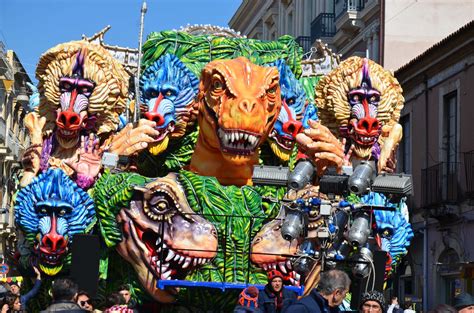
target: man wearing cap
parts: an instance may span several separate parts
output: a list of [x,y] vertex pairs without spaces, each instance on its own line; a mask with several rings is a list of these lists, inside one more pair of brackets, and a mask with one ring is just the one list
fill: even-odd
[[283,286],[283,282],[284,276],[280,271],[276,270],[271,270],[268,274],[268,282],[263,291],[259,293],[258,300],[258,305],[260,312],[265,313],[276,313],[285,312],[286,308],[290,305],[296,301],[296,295],[293,291],[288,290]]
[[360,312],[363,313],[367,313],[371,312],[376,313],[384,313],[385,311],[385,299],[382,293],[374,290],[370,291],[363,294],[360,305]]
[[254,286],[249,286],[243,290],[239,296],[238,303],[234,310],[234,313],[246,313],[259,312],[258,307],[258,300],[259,290]]
[[473,296],[467,293],[462,293],[455,297],[453,306],[457,309],[459,313],[474,313],[474,300]]

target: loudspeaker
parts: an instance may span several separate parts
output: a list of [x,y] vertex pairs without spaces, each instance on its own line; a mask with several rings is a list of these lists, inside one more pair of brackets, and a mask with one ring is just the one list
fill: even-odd
[[100,249],[100,244],[98,236],[85,234],[76,234],[73,238],[72,248],[71,252],[72,256],[71,277],[78,285],[80,290],[88,292],[91,298],[95,298],[97,292],[99,275]]
[[366,286],[368,286],[367,292],[371,290],[373,282],[374,284],[374,289],[382,293],[383,293],[383,289],[385,273],[385,267],[387,259],[387,251],[373,251],[373,260],[375,272],[375,275],[372,274],[368,277],[364,279],[360,279],[352,278],[350,291],[352,295],[351,298],[351,308],[358,310],[362,296],[365,292]]

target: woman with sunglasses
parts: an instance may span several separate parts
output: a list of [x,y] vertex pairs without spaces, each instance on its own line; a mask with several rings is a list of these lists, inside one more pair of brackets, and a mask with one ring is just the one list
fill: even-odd
[[96,310],[94,308],[92,302],[89,295],[86,291],[79,291],[76,298],[76,303],[83,309],[89,312],[99,313],[102,311]]

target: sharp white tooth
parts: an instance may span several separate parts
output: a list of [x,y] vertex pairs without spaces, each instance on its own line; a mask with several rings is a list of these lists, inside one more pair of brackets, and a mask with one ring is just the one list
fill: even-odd
[[276,264],[275,263],[270,266],[275,270],[276,270]]
[[171,277],[167,277],[166,280],[171,280]]
[[183,256],[181,256],[178,262],[178,264],[182,264],[185,260],[186,258]]
[[152,262],[156,262],[158,259],[158,257],[156,256],[154,256],[151,258]]
[[194,258],[193,262],[193,266],[197,266],[198,262],[197,264],[198,261],[197,258]]
[[290,278],[290,281],[292,285],[296,285],[296,281],[292,278]]
[[244,134],[244,139],[248,141],[249,138],[249,134]]
[[231,141],[234,142],[235,140],[235,133],[233,132],[231,132]]
[[267,264],[263,264],[263,268],[266,272],[268,268]]
[[175,257],[175,253],[171,250],[169,250],[168,253],[167,257],[164,259],[168,262],[169,261],[174,257]]
[[169,279],[167,278],[171,276],[171,270],[170,270],[166,272],[165,272],[161,275],[161,279],[164,280]]
[[292,265],[289,259],[288,261],[287,259],[286,264],[286,265],[288,269],[292,269]]
[[156,241],[156,245],[158,246],[160,244],[161,240],[161,239],[159,236]]
[[252,144],[253,146],[256,142],[256,137],[252,135],[249,137],[249,140]]
[[299,281],[301,277],[300,274],[296,273],[295,276],[295,280]]
[[158,269],[159,269],[161,265],[161,261],[160,260],[156,260],[158,261],[155,261],[155,264]]
[[165,243],[164,241],[162,245],[163,245],[163,248],[167,248],[167,245]]
[[285,263],[279,263],[279,267],[283,274],[287,274],[287,269],[286,271]]
[[181,256],[177,254],[176,255],[173,260],[175,261],[179,261],[179,260]]
[[187,268],[192,261],[193,260],[189,257],[187,257],[184,262],[183,266],[182,267],[183,269]]
[[160,246],[159,246],[156,251],[158,252],[156,253],[160,253],[162,249]]
[[169,267],[169,263],[165,263],[161,265],[161,269],[162,271],[163,272],[167,271]]
[[200,258],[200,263],[202,266],[205,262],[205,258]]

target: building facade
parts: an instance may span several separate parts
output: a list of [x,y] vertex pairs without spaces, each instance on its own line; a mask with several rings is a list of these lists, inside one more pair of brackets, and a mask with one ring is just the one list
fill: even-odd
[[21,157],[29,142],[28,134],[23,123],[25,116],[28,112],[29,108],[29,98],[31,91],[27,88],[27,84],[32,82],[14,51],[10,50],[6,50],[4,44],[0,40],[0,151],[0,199],[1,203],[0,212],[0,263],[2,263],[2,259],[6,259],[8,250],[13,247],[16,238],[13,211],[13,201],[12,197],[18,185],[18,177],[21,167]]
[[267,0],[256,1],[244,0],[229,22],[229,26],[250,38],[272,40],[286,34],[294,36],[307,52],[318,38],[331,47],[333,51],[342,55],[342,59],[355,55],[368,57],[389,69],[395,70],[440,40],[471,20],[474,12],[474,2],[470,0],[426,0],[422,1],[408,0]]
[[394,292],[402,298],[422,299],[424,290],[429,309],[441,303],[451,304],[455,295],[461,292],[474,293],[474,242],[470,237],[474,232],[474,122],[474,106],[472,105],[474,80],[474,22],[471,22],[433,46],[396,71],[395,75],[403,87],[405,99],[405,106],[401,115],[401,123],[404,128],[404,137],[399,147],[398,164],[400,171],[411,173],[413,177],[415,193],[411,207],[411,217],[415,232],[415,237],[403,267],[398,270],[399,277]]

